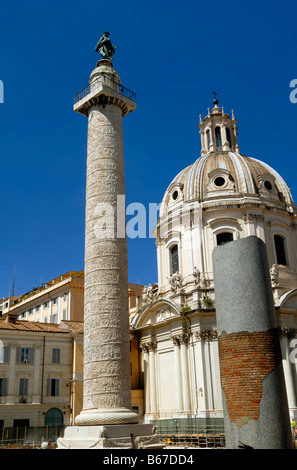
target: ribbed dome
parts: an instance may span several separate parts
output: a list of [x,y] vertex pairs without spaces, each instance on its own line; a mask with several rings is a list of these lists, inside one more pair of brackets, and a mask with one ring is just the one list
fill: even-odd
[[164,196],[163,202],[167,202],[170,197],[170,193],[176,187],[180,187],[183,194],[183,201],[186,202],[196,200],[201,201],[210,198],[223,197],[224,195],[245,196],[257,196],[265,199],[263,200],[272,199],[277,200],[286,206],[291,211],[294,204],[289,188],[281,176],[267,164],[256,159],[233,152],[214,152],[200,157],[194,163],[183,170],[176,176],[169,186]]

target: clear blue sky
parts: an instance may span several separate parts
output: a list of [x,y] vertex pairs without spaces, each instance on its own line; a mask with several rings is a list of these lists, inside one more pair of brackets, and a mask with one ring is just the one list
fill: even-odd
[[[211,92],[215,89],[219,94],[220,103],[228,114],[234,109],[239,128],[239,145],[242,153],[267,162],[283,176],[297,201],[297,164],[296,135],[297,105],[289,102],[290,82],[297,77],[296,1],[237,1],[225,0],[199,1],[111,1],[66,2],[60,1],[42,2],[28,1],[5,2],[1,7],[0,54],[0,79],[4,84],[4,103],[0,103],[0,209],[1,219],[0,242],[0,297],[6,297],[12,287],[13,273],[16,268],[15,292],[21,294],[69,270],[82,270],[84,261],[84,225],[87,119],[73,112],[73,95],[87,85],[90,74],[100,56],[93,50],[103,31],[109,30],[113,44],[119,44],[113,63],[124,85],[137,93],[137,110],[123,119],[127,202],[159,203],[168,185],[179,171],[196,160],[200,156],[199,115],[205,116],[213,98]],[[128,240],[129,282],[147,284],[157,281],[155,242],[153,238]]]

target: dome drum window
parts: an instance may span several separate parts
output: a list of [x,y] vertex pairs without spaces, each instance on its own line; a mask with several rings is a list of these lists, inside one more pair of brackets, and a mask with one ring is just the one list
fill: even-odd
[[235,190],[235,185],[233,177],[230,174],[227,170],[220,169],[216,169],[209,173],[208,178],[209,176],[209,181],[207,189],[209,194],[210,193],[221,191],[219,190],[234,192]]
[[175,191],[174,190],[172,194],[172,198],[175,202],[177,200],[179,196],[179,192],[176,190]]
[[221,246],[234,240],[233,233],[229,232],[221,232],[216,235],[217,246]]
[[173,205],[177,203],[180,203],[183,199],[183,184],[181,184],[177,182],[176,182],[171,185],[170,186],[167,191],[167,195],[166,202],[167,208],[169,208]]
[[275,183],[275,179],[273,175],[269,173],[265,173],[261,176],[260,187],[260,191],[262,195],[266,196],[275,197],[279,198],[279,193]]

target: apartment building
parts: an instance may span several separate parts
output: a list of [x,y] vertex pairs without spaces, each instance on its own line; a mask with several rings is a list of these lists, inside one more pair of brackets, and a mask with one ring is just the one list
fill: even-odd
[[[2,316],[0,320],[0,427],[27,426],[66,425],[73,424],[76,415],[80,413],[83,405],[83,315],[84,275],[83,271],[70,271],[19,297],[11,297],[1,300]],[[144,412],[144,403],[142,377],[140,372],[138,338],[131,329],[130,334],[131,396],[132,407],[142,416]],[[141,301],[142,286],[129,283],[129,312],[131,319],[135,314]]]
[[9,310],[3,311],[4,315],[9,312],[11,314],[16,315],[17,319],[38,322],[59,324],[63,321],[71,320],[72,321],[83,321],[83,303],[84,281],[84,271],[70,271],[19,297],[10,300],[10,306]]
[[0,427],[26,426],[66,425],[71,422],[72,410],[71,384],[73,371],[73,350],[74,330],[70,327],[19,320],[8,315],[5,320],[0,320]]

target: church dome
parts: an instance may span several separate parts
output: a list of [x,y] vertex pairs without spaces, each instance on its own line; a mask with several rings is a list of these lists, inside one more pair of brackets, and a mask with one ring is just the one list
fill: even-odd
[[239,151],[237,136],[237,123],[232,110],[232,117],[225,113],[223,108],[218,107],[218,100],[215,98],[212,112],[208,108],[208,113],[204,120],[200,119],[199,127],[201,138],[201,156],[191,165],[181,171],[173,180],[167,189],[162,202],[161,213],[166,213],[168,209],[173,210],[175,205],[195,201],[201,202],[204,207],[218,203],[218,199],[236,199],[236,204],[254,203],[263,204],[268,207],[276,206],[280,209],[293,213],[295,209],[294,202],[289,188],[281,176],[267,164],[257,159],[243,155]]
[[223,109],[218,107],[216,99],[211,113],[209,109],[204,121],[200,118],[199,128],[201,137],[201,156],[177,174],[166,190],[160,208],[160,215],[153,233],[156,239],[158,262],[158,283],[162,293],[170,292],[173,273],[177,273],[183,277],[183,286],[186,290],[196,288],[195,274],[197,269],[212,292],[213,284],[212,250],[217,246],[241,238],[254,235],[262,239],[267,246],[270,266],[278,265],[280,274],[288,288],[290,276],[297,276],[295,256],[297,221],[297,211],[289,188],[280,174],[267,164],[258,159],[241,154],[237,138],[237,123],[232,110],[232,117],[225,113]]
[[292,212],[294,203],[290,190],[281,176],[267,164],[254,158],[248,157],[236,152],[230,152],[214,152],[203,155],[199,158],[191,165],[181,171],[173,180],[166,191],[163,200],[168,205],[173,205],[173,201],[179,202],[180,198],[178,194],[179,189],[182,196],[183,202],[212,200],[217,197],[221,198],[225,196],[257,197],[268,203],[280,204],[286,207],[289,212]]

